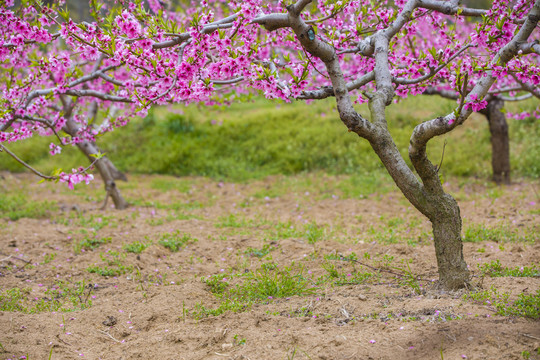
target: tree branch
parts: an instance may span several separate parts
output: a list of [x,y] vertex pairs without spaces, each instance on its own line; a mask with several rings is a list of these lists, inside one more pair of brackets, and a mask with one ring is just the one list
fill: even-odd
[[513,97],[505,96],[501,96],[500,98],[505,101],[512,102],[525,100],[533,97],[534,96],[530,93],[520,96]]
[[447,66],[451,62],[455,59],[466,50],[475,45],[469,44],[459,50],[447,60],[447,61],[436,68],[430,69],[430,72],[420,77],[415,79],[399,78],[393,78],[393,82],[397,84],[404,85],[416,84],[426,80],[432,77]]
[[523,43],[519,45],[519,50],[524,54],[529,54],[534,53],[538,55],[540,55],[540,44],[538,40],[534,40],[533,42],[527,43]]
[[32,171],[33,173],[42,178],[50,180],[56,180],[58,177],[49,176],[45,175],[34,168],[32,167],[21,159],[3,145],[0,142],[0,152],[4,151],[14,159],[25,167]]
[[431,10],[435,10],[441,13],[448,15],[454,15],[459,13],[460,16],[481,17],[482,15],[486,15],[488,11],[483,9],[465,8],[459,6],[460,1],[456,0],[447,1],[441,0],[418,0],[418,7]]
[[523,82],[514,74],[512,74],[512,76],[516,82],[520,84],[522,88],[522,89],[527,91],[534,96],[540,99],[540,89],[529,84]]
[[[426,152],[426,146],[428,141],[434,137],[442,135],[450,131],[464,122],[472,113],[472,109],[467,109],[460,107],[452,113],[445,116],[430,120],[416,126],[410,139],[409,156],[415,168],[422,179],[425,185],[430,187],[432,191],[442,191],[438,177],[437,170],[427,157]],[[540,0],[535,0],[535,3],[530,11],[526,20],[519,31],[510,42],[503,47],[494,57],[490,63],[492,65],[496,64],[503,65],[518,54],[520,43],[525,42],[535,28],[540,18]],[[465,100],[471,101],[471,95],[475,95],[479,99],[483,99],[487,94],[490,87],[492,86],[496,79],[490,71],[478,81]]]

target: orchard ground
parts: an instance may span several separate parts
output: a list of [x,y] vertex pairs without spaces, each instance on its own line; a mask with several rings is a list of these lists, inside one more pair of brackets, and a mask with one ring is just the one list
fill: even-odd
[[385,177],[332,176],[321,173],[272,177],[240,183],[222,182],[205,178],[134,175],[120,189],[133,206],[124,211],[100,210],[104,194],[100,181],[71,190],[54,184],[41,183],[29,175],[4,172],[0,179],[0,329],[0,359],[156,359],[540,359],[540,243],[540,190],[537,182],[516,179],[511,186],[500,187],[479,180],[450,177],[445,186],[459,200],[463,217],[464,253],[473,276],[470,289],[449,293],[436,288],[437,270],[429,223],[414,209]]

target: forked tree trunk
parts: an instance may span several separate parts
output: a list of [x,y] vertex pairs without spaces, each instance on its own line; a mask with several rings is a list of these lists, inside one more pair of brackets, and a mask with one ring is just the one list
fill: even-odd
[[504,100],[494,97],[488,101],[487,107],[480,112],[487,118],[491,135],[492,155],[492,160],[493,180],[498,184],[510,184],[510,151],[509,146],[508,123],[507,125],[505,114],[501,111],[504,106]]
[[[106,204],[106,200],[110,195],[116,209],[124,209],[128,207],[128,203],[122,196],[116,185],[115,180],[122,180],[127,181],[127,179],[123,173],[121,173],[107,157],[103,157],[95,163],[95,165],[99,172],[105,186],[106,194],[105,204]],[[92,163],[96,159],[90,155],[92,154],[97,154],[99,150],[95,144],[88,141],[77,144],[77,145],[81,151],[82,151]]]
[[385,129],[378,132],[376,141],[371,141],[372,147],[381,160],[399,188],[409,201],[423,214],[429,219],[432,224],[433,233],[439,276],[439,284],[445,289],[457,289],[465,287],[469,282],[470,274],[464,259],[461,235],[462,223],[459,206],[452,196],[444,192],[438,176],[437,168],[425,157],[425,146],[417,152],[410,152],[410,157],[417,171],[422,177],[424,181],[422,185],[418,182],[401,156],[389,133]]

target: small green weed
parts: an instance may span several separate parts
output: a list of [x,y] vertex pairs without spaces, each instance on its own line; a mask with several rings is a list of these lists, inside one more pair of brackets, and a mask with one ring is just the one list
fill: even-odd
[[296,295],[303,295],[312,294],[315,290],[310,281],[303,276],[303,268],[298,268],[294,270],[292,266],[281,269],[266,270],[266,268],[262,268],[252,273],[247,273],[242,276],[243,282],[235,287],[231,293],[232,295],[249,299],[262,301],[267,299],[288,297]]
[[101,276],[106,277],[112,277],[117,276],[122,274],[122,272],[118,269],[113,268],[105,266],[100,266],[94,265],[96,266],[91,266],[86,269],[90,273],[95,273]]
[[31,289],[27,288],[19,289],[21,288],[11,288],[13,289],[8,289],[0,293],[0,311],[25,312],[27,306],[24,306],[24,302],[26,302]]
[[222,228],[226,227],[237,228],[248,227],[252,225],[253,221],[240,218],[236,215],[234,214],[230,214],[227,216],[222,216],[218,218],[218,221],[215,225],[216,228]]
[[143,252],[149,245],[150,247],[150,243],[147,242],[135,241],[134,242],[127,244],[124,245],[123,248],[126,252],[139,254]]
[[356,253],[352,252],[351,254],[344,256],[346,255],[336,254],[328,254],[323,257],[327,260],[334,260],[353,261],[358,260]]
[[515,316],[536,319],[540,319],[540,288],[536,293],[528,294],[520,293],[515,301],[510,301],[510,294],[506,293],[500,293],[493,285],[490,290],[476,292],[465,295],[465,299],[470,299],[476,302],[494,307],[497,314],[505,316]]
[[201,303],[198,303],[192,313],[195,318],[198,319],[210,316],[218,316],[224,313],[229,311],[238,313],[239,312],[243,312],[249,309],[254,304],[249,301],[236,301],[232,299],[227,298],[220,302],[216,308],[208,308]]
[[364,284],[372,279],[377,278],[375,274],[367,272],[359,272],[353,269],[347,272],[340,272],[333,263],[326,261],[322,266],[324,270],[328,273],[328,275],[319,277],[317,280],[317,284],[322,284],[326,283],[330,280],[332,284],[337,286],[352,285]]
[[513,268],[503,267],[499,260],[495,260],[488,263],[480,265],[479,264],[479,268],[482,273],[482,275],[492,277],[540,277],[540,269],[535,265],[529,267],[525,266],[517,267]]
[[304,236],[308,243],[313,244],[326,238],[326,230],[324,226],[320,226],[313,222],[305,225],[304,230]]
[[298,238],[302,236],[302,232],[298,230],[294,224],[290,221],[286,222],[281,222],[275,223],[269,231],[269,236],[268,236],[270,240],[277,240],[293,238]]
[[246,343],[246,338],[242,338],[237,334],[235,334],[233,338],[233,343],[236,345],[245,345]]
[[209,291],[216,295],[220,295],[224,293],[225,291],[229,286],[228,279],[229,281],[230,276],[225,274],[221,274],[217,275],[211,276],[202,280],[209,287]]
[[99,238],[96,233],[94,233],[90,235],[86,235],[82,240],[75,244],[74,249],[75,253],[79,253],[83,250],[93,250],[104,244],[109,243],[112,239],[111,237],[107,237]]
[[100,254],[100,258],[106,265],[94,265],[87,268],[88,273],[95,273],[102,276],[107,277],[112,277],[124,274],[133,272],[133,266],[129,265],[127,266],[122,263],[125,258],[125,254],[121,254],[115,251],[108,251],[110,252]]
[[181,233],[178,229],[177,231],[162,234],[158,243],[173,252],[176,252],[188,244],[191,244],[198,241],[198,239],[194,238],[188,233]]
[[52,253],[45,254],[44,259],[42,262],[42,264],[47,264],[51,262],[56,258],[57,254],[57,253],[54,252]]
[[245,254],[251,256],[261,258],[269,254],[269,252],[275,249],[271,246],[272,245],[266,244],[260,249],[258,249],[250,247],[244,251]]

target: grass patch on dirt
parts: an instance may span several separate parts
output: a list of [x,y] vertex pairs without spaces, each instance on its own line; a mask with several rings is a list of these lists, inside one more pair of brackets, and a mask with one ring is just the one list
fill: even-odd
[[540,277],[540,269],[537,265],[527,266],[518,266],[511,268],[502,266],[501,262],[498,259],[482,265],[479,265],[479,269],[483,276],[496,277]]
[[92,250],[96,249],[102,245],[106,244],[111,242],[112,237],[98,237],[97,233],[93,233],[88,235],[85,235],[83,239],[78,242],[74,246],[74,250],[76,254],[80,253],[84,250]]
[[85,270],[90,273],[94,273],[104,277],[113,277],[133,272],[134,266],[125,264],[125,254],[122,254],[116,251],[108,251],[108,252],[100,254],[101,264],[97,264],[90,266]]
[[481,242],[490,241],[503,243],[504,242],[524,242],[535,243],[539,238],[537,229],[528,228],[519,233],[516,229],[502,224],[491,228],[481,224],[474,224],[465,228],[463,239],[464,242]]
[[0,218],[5,218],[14,221],[23,218],[42,218],[48,216],[49,214],[57,209],[57,204],[50,201],[32,201],[24,192],[4,193],[3,190],[0,194]]
[[131,253],[139,254],[143,252],[147,247],[151,245],[151,244],[152,243],[148,242],[135,241],[124,245],[123,248],[126,252]]
[[192,313],[197,318],[220,315],[228,311],[239,312],[247,310],[255,303],[269,302],[277,298],[286,298],[294,296],[303,296],[314,294],[316,288],[312,281],[304,276],[304,271],[303,267],[292,264],[281,269],[271,264],[267,264],[252,272],[233,274],[220,274],[201,279],[207,286],[209,291],[221,300],[218,306],[214,308],[209,308],[201,303],[197,304]]
[[48,287],[40,297],[30,293],[32,289],[15,287],[0,292],[0,311],[4,311],[28,313],[35,313],[59,311],[64,312],[68,312],[86,309],[92,305],[92,300],[90,297],[93,287],[85,281],[70,283],[65,281],[57,280],[49,289]]
[[524,317],[534,319],[540,319],[540,288],[534,293],[520,293],[513,301],[510,294],[506,292],[501,292],[493,286],[487,290],[469,293],[465,297],[465,299],[469,299],[481,304],[486,305],[494,309],[497,315]]
[[192,244],[198,241],[198,239],[194,238],[189,234],[183,233],[179,230],[175,230],[177,231],[162,234],[159,238],[158,243],[172,252],[177,252],[188,244]]

